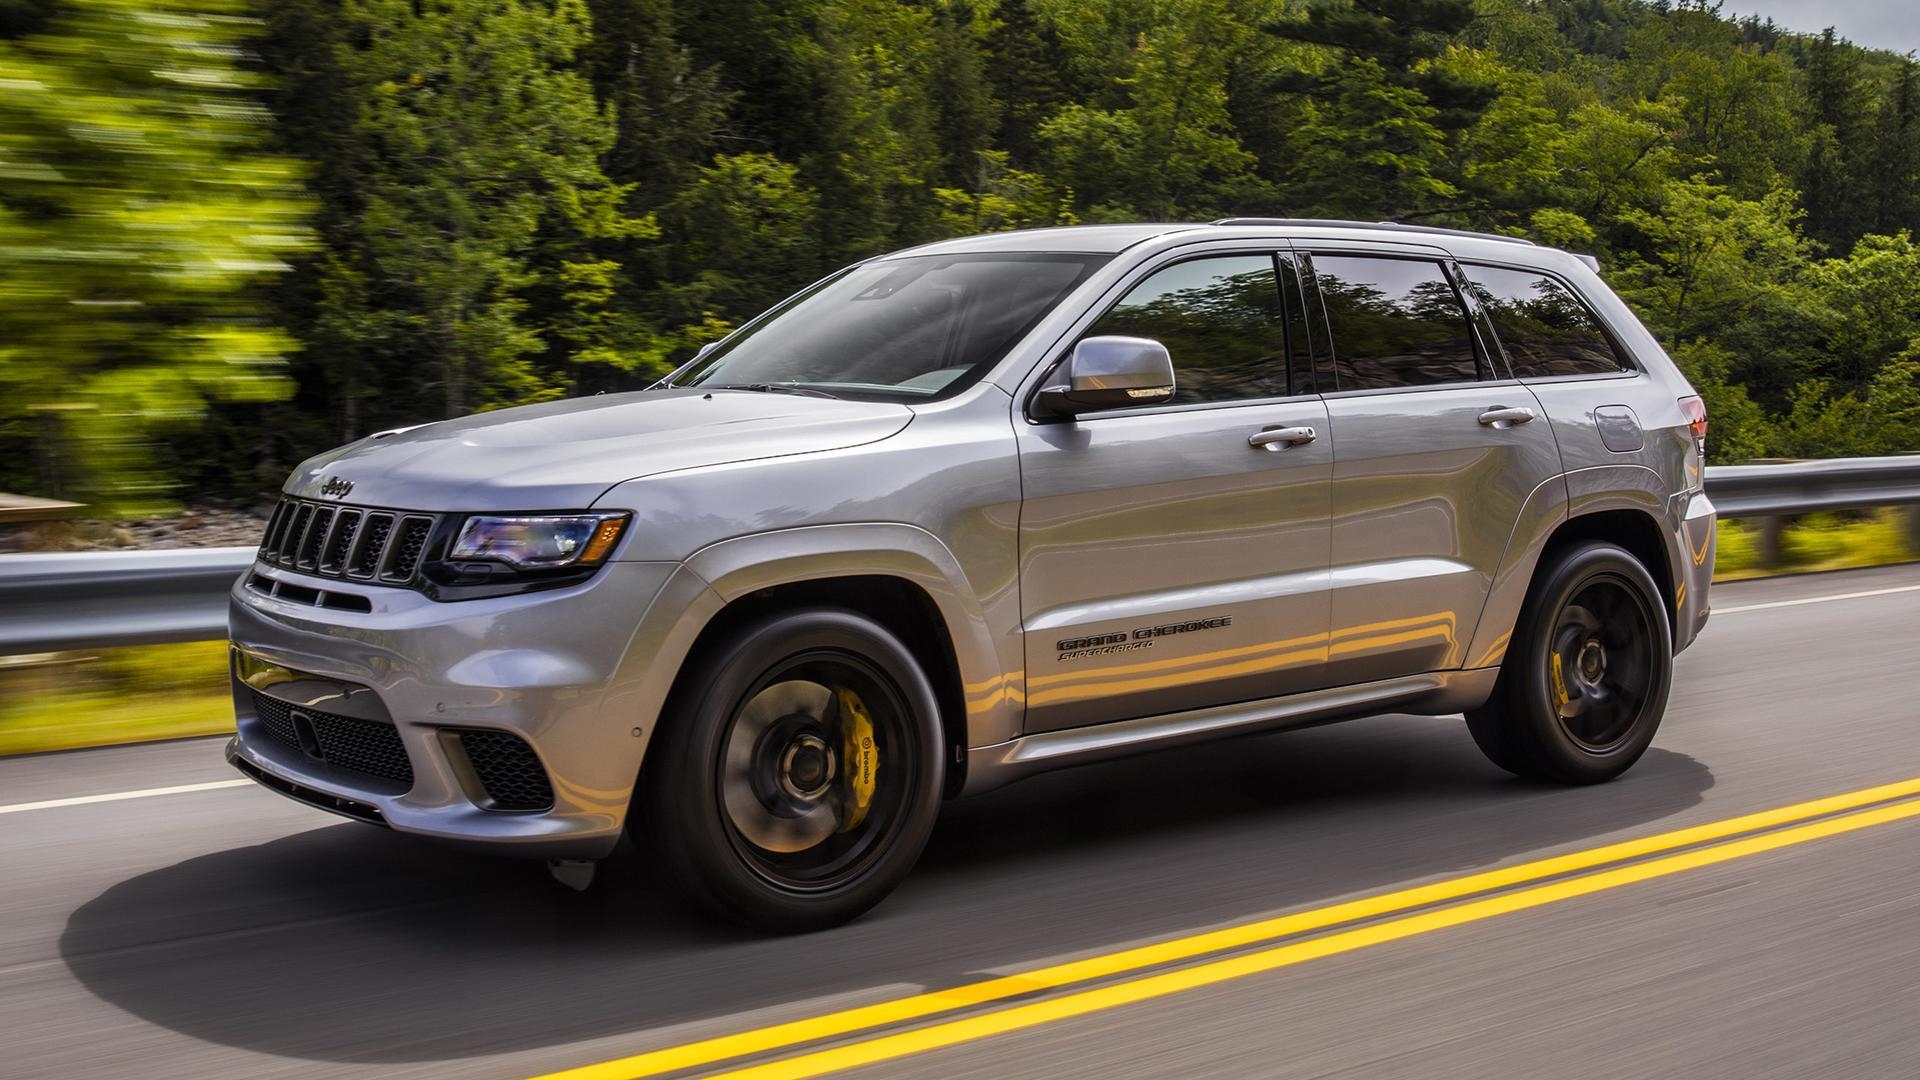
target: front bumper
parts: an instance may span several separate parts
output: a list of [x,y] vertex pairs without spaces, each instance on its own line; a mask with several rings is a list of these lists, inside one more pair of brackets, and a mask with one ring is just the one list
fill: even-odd
[[[258,563],[229,595],[237,731],[228,759],[262,784],[304,802],[415,835],[492,852],[543,858],[600,858],[619,840],[660,694],[633,693],[632,683],[656,677],[644,652],[665,635],[640,636],[650,618],[671,622],[678,611],[655,612],[662,597],[703,592],[705,586],[675,563],[610,563],[591,580],[571,588],[483,600],[441,603],[407,590],[312,579]],[[551,786],[551,807],[538,810],[500,809],[479,785],[456,732],[509,732],[530,748]],[[343,758],[286,736],[286,708],[344,715],[381,737],[389,757]],[[266,596],[248,581],[281,579],[367,597],[368,612],[313,606]],[[270,728],[257,695],[266,695],[278,726]]]

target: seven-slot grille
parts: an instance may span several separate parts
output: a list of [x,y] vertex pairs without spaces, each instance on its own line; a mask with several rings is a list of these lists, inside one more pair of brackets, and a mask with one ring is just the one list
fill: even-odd
[[270,519],[258,556],[265,562],[306,574],[393,585],[416,584],[420,563],[436,520],[434,515],[349,506],[336,506],[283,496]]

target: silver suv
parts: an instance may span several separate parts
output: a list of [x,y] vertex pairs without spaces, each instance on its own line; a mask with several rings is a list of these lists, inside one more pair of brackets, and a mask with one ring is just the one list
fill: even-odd
[[665,862],[695,900],[728,917],[779,930],[830,925],[868,910],[903,878],[925,843],[941,801],[1045,770],[1194,742],[1387,712],[1465,715],[1472,739],[1507,771],[1581,784],[1619,775],[1647,749],[1668,699],[1673,657],[1707,620],[1715,514],[1701,487],[1705,410],[1684,377],[1584,258],[1502,237],[1337,221],[1233,219],[1202,225],[1099,226],[996,234],[934,244],[856,264],[794,295],[646,391],[553,402],[374,435],[306,462],[289,479],[254,566],[231,592],[237,767],[269,788],[322,808],[424,837],[543,859],[578,887],[626,831]]

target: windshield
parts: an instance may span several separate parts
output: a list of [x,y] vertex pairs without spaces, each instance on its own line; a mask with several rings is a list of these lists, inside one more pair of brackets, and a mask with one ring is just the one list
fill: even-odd
[[931,399],[956,391],[976,380],[1071,290],[1111,256],[1078,254],[987,253],[910,257],[863,264],[816,284],[684,369],[667,385],[826,393],[839,396],[898,401]]

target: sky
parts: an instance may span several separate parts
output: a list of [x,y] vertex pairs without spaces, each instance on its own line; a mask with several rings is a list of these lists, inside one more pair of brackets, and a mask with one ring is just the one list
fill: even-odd
[[1886,49],[1896,52],[1920,50],[1920,0],[1727,0],[1722,14],[1733,15],[1758,14],[1792,30],[1816,33],[1831,25],[1837,34],[1865,47]]

